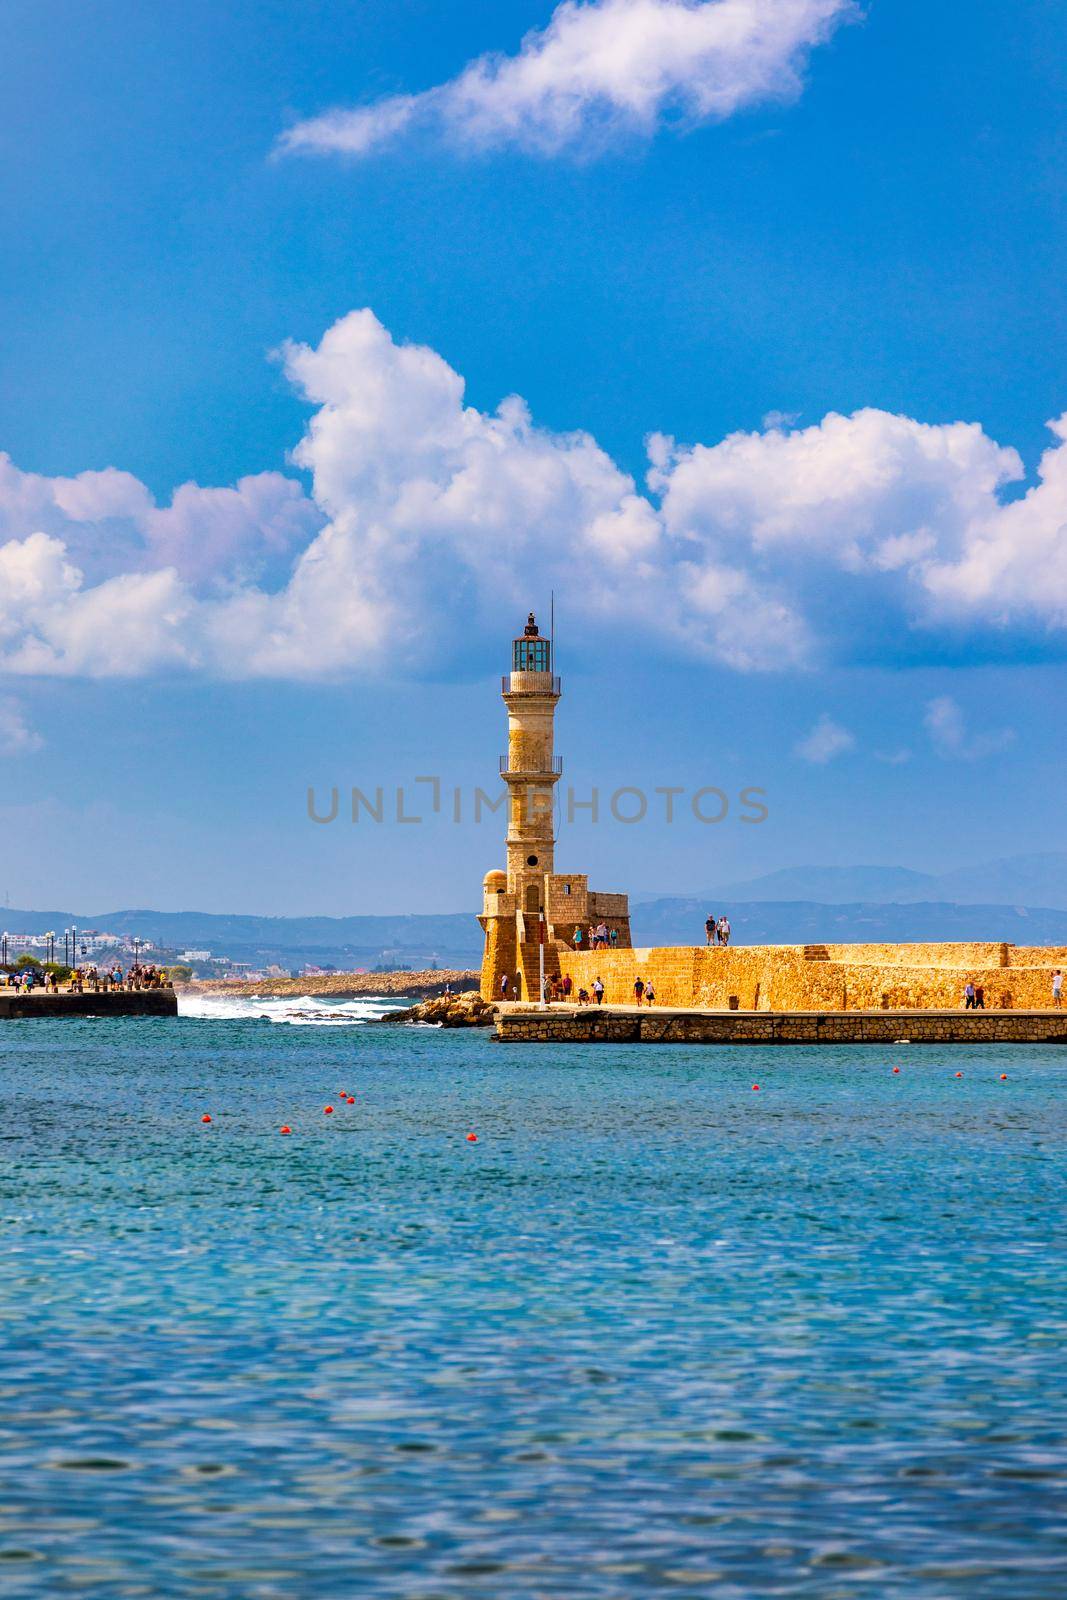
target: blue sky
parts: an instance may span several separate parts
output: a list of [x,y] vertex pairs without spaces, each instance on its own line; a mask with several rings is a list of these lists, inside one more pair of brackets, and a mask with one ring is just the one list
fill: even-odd
[[[849,16],[831,0],[789,0],[796,39],[775,39],[784,12],[762,0],[731,0],[753,31],[723,46],[713,5],[616,0],[603,41],[543,4],[247,3],[164,5],[13,0],[0,67],[0,452],[0,819],[35,848],[6,851],[0,893],[16,904],[343,912],[464,908],[501,852],[496,825],[316,829],[305,818],[306,785],[394,785],[424,771],[468,787],[491,778],[504,734],[497,684],[514,627],[555,586],[566,684],[559,743],[576,785],[760,784],[772,812],[766,823],[565,829],[558,858],[609,887],[680,891],[799,862],[897,861],[931,870],[1010,850],[1059,846],[1067,471],[1046,423],[1067,411],[1064,356],[1066,19],[1061,6],[873,2]],[[354,156],[322,116],[365,106]],[[380,134],[396,96],[419,97],[399,132]],[[634,26],[651,29],[635,58],[621,48]]]

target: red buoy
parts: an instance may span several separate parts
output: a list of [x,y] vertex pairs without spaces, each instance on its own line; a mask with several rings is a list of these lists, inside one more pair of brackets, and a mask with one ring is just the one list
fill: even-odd
[[961,1071],[957,1071],[955,1074],[956,1079],[957,1078],[962,1078],[963,1075]]
[[326,1105],[324,1108],[324,1114],[328,1115],[333,1113],[334,1109],[332,1105]]
[[1000,1074],[1000,1081],[1007,1081],[1007,1074]]
[[349,1096],[347,1099],[347,1104],[352,1105],[356,1104],[355,1097]]
[[478,1136],[473,1132],[469,1132],[466,1136],[467,1142],[477,1142]]
[[209,1124],[213,1121],[210,1115],[205,1113],[200,1120],[205,1124]]
[[899,1066],[895,1066],[892,1070],[894,1074],[899,1074],[900,1070]]
[[279,1131],[281,1135],[290,1135],[292,1131],[290,1125],[282,1125]]
[[753,1091],[759,1091],[760,1087],[757,1082],[752,1085]]

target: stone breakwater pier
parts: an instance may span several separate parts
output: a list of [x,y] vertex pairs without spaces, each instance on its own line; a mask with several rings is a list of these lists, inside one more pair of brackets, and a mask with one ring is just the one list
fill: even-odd
[[53,993],[38,989],[28,992],[0,989],[0,1021],[64,1017],[109,1017],[128,1016],[175,1017],[178,1012],[177,998],[173,988],[160,988],[124,991],[115,989],[100,993],[64,991]]
[[[1055,971],[1067,971],[1067,949],[976,942],[903,945],[862,944],[787,946],[640,948],[575,952],[557,949],[561,970],[592,995],[597,978],[604,986],[604,1006],[552,1005],[546,1012],[526,1003],[500,1007],[496,1038],[502,1042],[871,1043],[1067,1042],[1067,1010],[1052,1003]],[[633,1005],[636,979],[654,986],[656,1002],[652,1008]],[[968,984],[982,992],[983,1008],[966,1009],[963,998]]]
[[[775,946],[693,946],[584,950],[578,952],[557,942],[552,949],[553,972],[571,976],[574,993],[582,986],[592,995],[596,979],[603,983],[606,1006],[632,1005],[635,980],[653,984],[657,1009],[754,1011],[774,1013],[962,1010],[967,983],[982,989],[985,1011],[1052,1009],[1054,972],[1067,972],[1067,948],[1028,947],[1001,942],[949,942],[918,944],[834,944]],[[534,1001],[536,994],[516,997]]]
[[499,1008],[494,1040],[501,1043],[571,1043],[578,1044],[673,1043],[721,1045],[880,1044],[1020,1043],[1031,1044],[1067,1044],[1067,1011],[881,1011],[818,1012],[722,1011],[626,1007],[552,1006],[545,1010],[521,1004]]

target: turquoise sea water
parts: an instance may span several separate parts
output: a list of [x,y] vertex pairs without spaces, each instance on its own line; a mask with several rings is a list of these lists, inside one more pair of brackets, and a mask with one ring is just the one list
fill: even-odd
[[480,1033],[378,1027],[295,1027],[237,1016],[160,1021],[11,1022],[0,1028],[3,1253],[0,1259],[0,1595],[332,1597],[870,1596],[1055,1597],[1067,1590],[1064,1148],[1067,1055],[1018,1048],[741,1050],[676,1047],[498,1047]]

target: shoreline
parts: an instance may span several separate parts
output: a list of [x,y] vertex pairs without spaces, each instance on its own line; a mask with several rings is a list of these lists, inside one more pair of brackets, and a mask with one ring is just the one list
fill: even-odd
[[339,999],[372,996],[388,996],[424,998],[441,994],[447,983],[455,990],[478,987],[479,972],[467,970],[421,971],[412,972],[340,973],[294,978],[273,978],[256,981],[208,980],[175,985],[178,995],[225,996],[241,998],[271,997],[330,997]]

